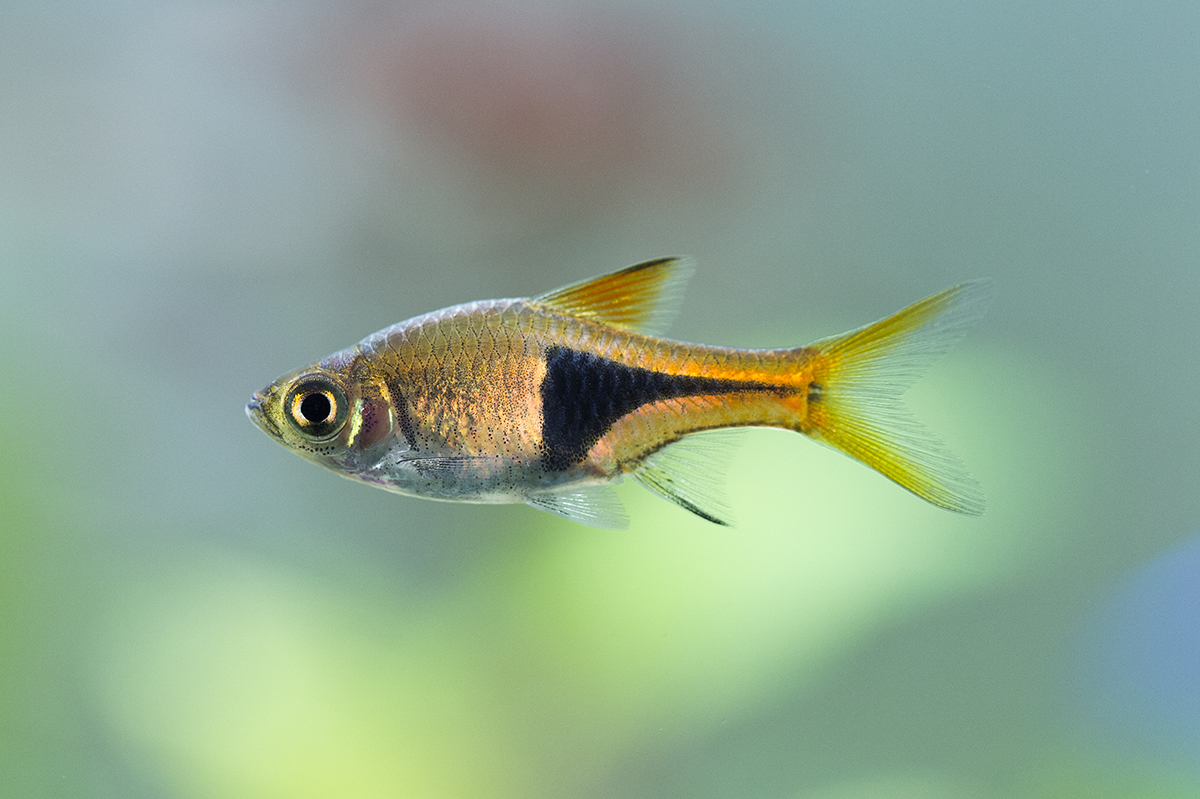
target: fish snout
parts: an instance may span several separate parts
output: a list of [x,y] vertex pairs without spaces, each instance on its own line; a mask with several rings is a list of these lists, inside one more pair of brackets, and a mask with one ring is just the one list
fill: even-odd
[[280,438],[279,432],[267,414],[264,408],[268,398],[261,392],[257,391],[253,393],[251,401],[245,407],[245,412],[252,422],[264,432],[273,438]]

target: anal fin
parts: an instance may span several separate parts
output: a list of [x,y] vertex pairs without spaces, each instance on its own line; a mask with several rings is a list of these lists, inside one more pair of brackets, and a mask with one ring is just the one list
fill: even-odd
[[633,472],[633,476],[649,490],[706,520],[722,526],[732,526],[731,513],[724,492],[725,472],[736,444],[738,431],[730,430],[719,430],[690,435],[663,448],[649,457]]

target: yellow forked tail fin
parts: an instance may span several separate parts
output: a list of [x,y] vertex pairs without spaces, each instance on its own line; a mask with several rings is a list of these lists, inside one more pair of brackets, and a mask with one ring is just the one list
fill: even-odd
[[982,515],[986,506],[982,488],[956,456],[906,410],[900,397],[932,363],[967,333],[985,312],[993,293],[990,280],[967,282],[927,298],[887,318],[857,330],[809,345],[821,353],[804,433],[864,463],[924,499],[943,508],[969,515]]

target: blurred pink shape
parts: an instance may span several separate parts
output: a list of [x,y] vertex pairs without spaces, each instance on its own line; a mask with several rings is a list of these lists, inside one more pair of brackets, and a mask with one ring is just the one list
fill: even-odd
[[451,3],[398,9],[395,14],[349,31],[345,38],[334,41],[334,60],[349,54],[357,66],[351,73],[352,86],[404,141],[449,158],[479,176],[555,195],[555,199],[628,188],[630,182],[679,189],[711,182],[722,173],[728,134],[697,99],[680,58],[653,36],[654,23],[615,12],[600,14],[515,4],[495,6]]
[[537,31],[457,13],[428,20],[401,43],[389,68],[401,111],[433,133],[449,136],[458,145],[492,163],[565,173],[578,177],[640,159],[650,142],[645,121],[654,113],[655,71],[630,43],[611,33],[574,29]]

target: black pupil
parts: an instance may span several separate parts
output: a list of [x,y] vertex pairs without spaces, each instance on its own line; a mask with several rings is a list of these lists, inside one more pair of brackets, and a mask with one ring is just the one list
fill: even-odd
[[300,413],[308,423],[313,424],[322,422],[329,418],[332,408],[329,398],[324,393],[313,392],[304,397],[300,405]]

